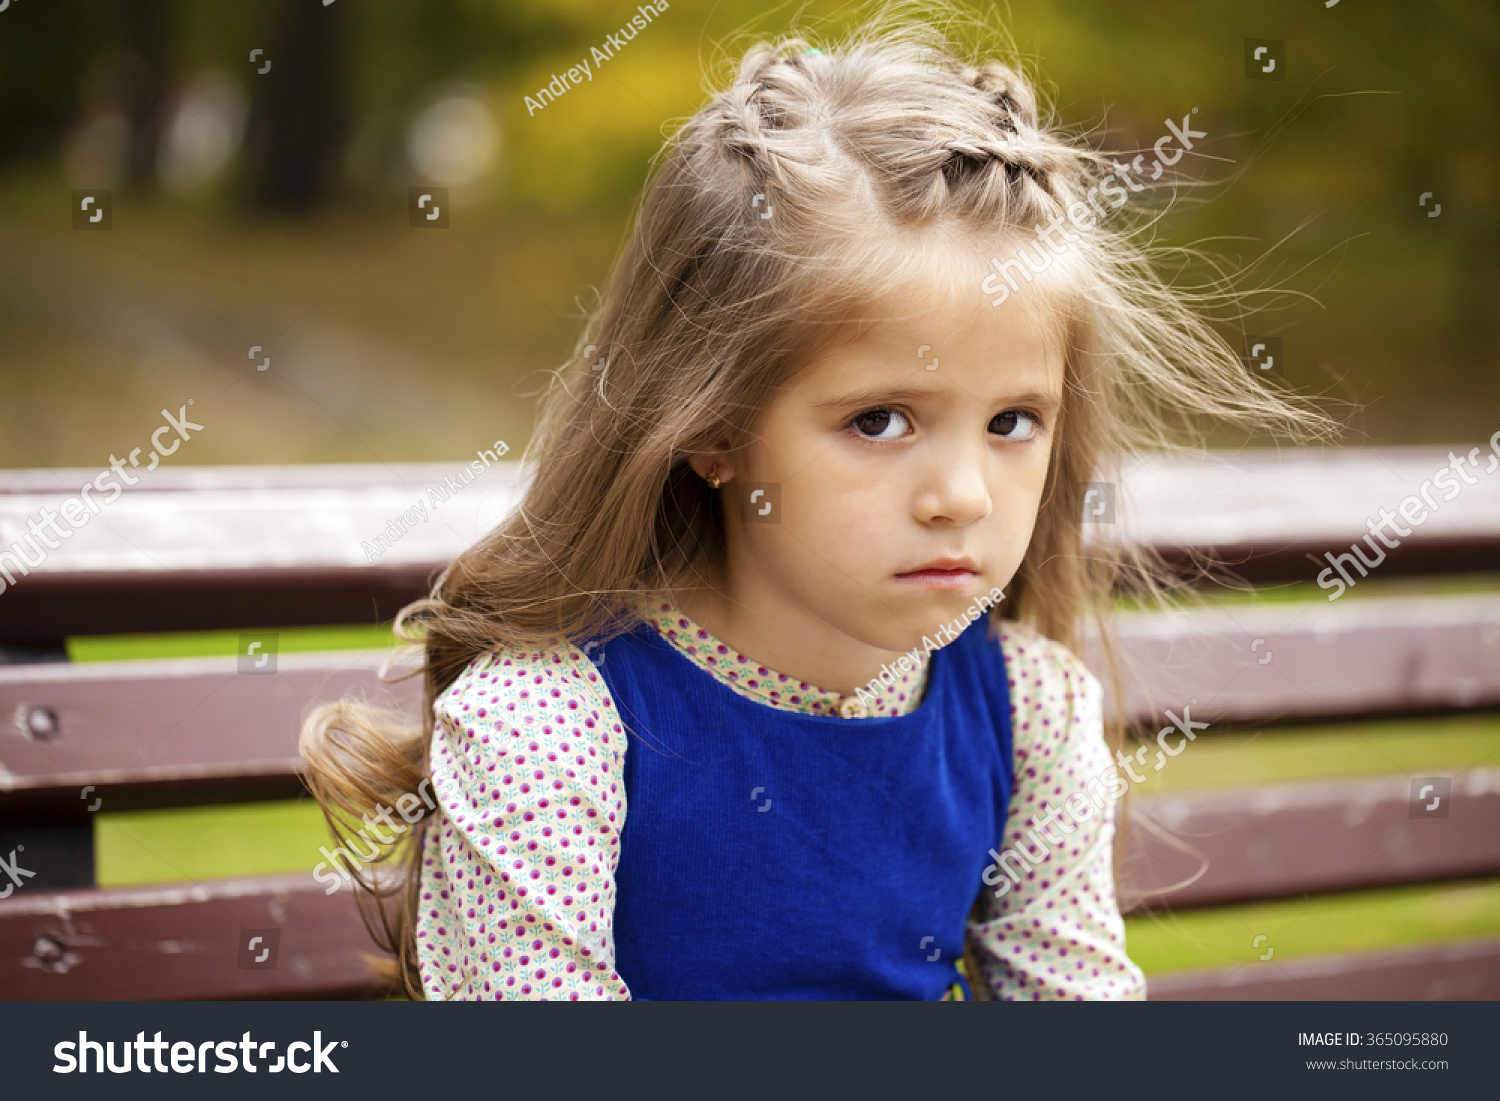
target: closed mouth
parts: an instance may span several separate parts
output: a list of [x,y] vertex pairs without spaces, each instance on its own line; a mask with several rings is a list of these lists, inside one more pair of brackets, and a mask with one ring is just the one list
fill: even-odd
[[965,558],[941,558],[930,562],[913,570],[900,572],[895,576],[902,577],[931,576],[947,576],[954,577],[977,574],[977,569],[972,560]]

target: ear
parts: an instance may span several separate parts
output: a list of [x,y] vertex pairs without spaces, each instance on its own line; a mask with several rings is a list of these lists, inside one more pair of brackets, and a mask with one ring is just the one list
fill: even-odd
[[699,477],[706,479],[710,472],[717,466],[717,471],[722,483],[733,479],[735,472],[733,457],[729,450],[727,441],[720,441],[720,446],[715,450],[697,453],[690,457],[689,462],[692,468]]

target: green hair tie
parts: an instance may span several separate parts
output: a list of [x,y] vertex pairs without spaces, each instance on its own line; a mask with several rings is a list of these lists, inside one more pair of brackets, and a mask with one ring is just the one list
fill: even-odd
[[809,54],[814,54],[823,55],[823,50],[816,48],[810,48],[804,51],[804,55]]

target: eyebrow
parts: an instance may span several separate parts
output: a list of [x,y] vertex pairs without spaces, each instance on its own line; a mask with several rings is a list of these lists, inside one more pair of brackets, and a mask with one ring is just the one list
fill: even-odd
[[[813,403],[813,408],[820,410],[841,407],[871,405],[883,402],[920,400],[929,399],[934,395],[934,391],[924,388],[904,387],[883,387],[875,386],[847,393]],[[1010,406],[1032,405],[1050,409],[1057,409],[1061,403],[1060,395],[1033,390],[998,398],[995,403]]]

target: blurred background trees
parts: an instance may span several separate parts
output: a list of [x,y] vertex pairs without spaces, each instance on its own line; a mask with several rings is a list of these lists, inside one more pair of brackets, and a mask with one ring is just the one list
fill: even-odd
[[[530,432],[535,392],[566,355],[628,225],[629,210],[663,139],[753,36],[782,34],[793,17],[815,32],[836,33],[860,13],[828,2],[767,10],[746,0],[677,0],[588,81],[531,115],[524,102],[637,13],[627,0],[250,0],[224,5],[188,0],[11,0],[0,28],[0,466],[95,466],[191,395],[211,420],[191,462],[391,461],[448,458],[503,437],[519,452]],[[1500,429],[1500,373],[1495,370],[1500,244],[1495,192],[1500,11],[1478,0],[1430,6],[1225,2],[1077,3],[971,7],[1006,28],[1029,65],[1045,79],[1059,119],[1107,149],[1141,149],[1194,107],[1207,158],[1192,170],[1224,181],[1206,202],[1182,202],[1155,229],[1161,243],[1204,245],[1232,267],[1258,263],[1251,280],[1302,293],[1247,323],[1284,339],[1287,384],[1348,402],[1349,443],[1466,442]],[[406,187],[419,184],[450,189],[452,230],[420,235],[407,228]],[[111,189],[114,230],[93,235],[70,229],[71,188]],[[1284,40],[1285,81],[1246,80],[1243,39]],[[248,347],[266,348],[272,369],[255,372]]]

